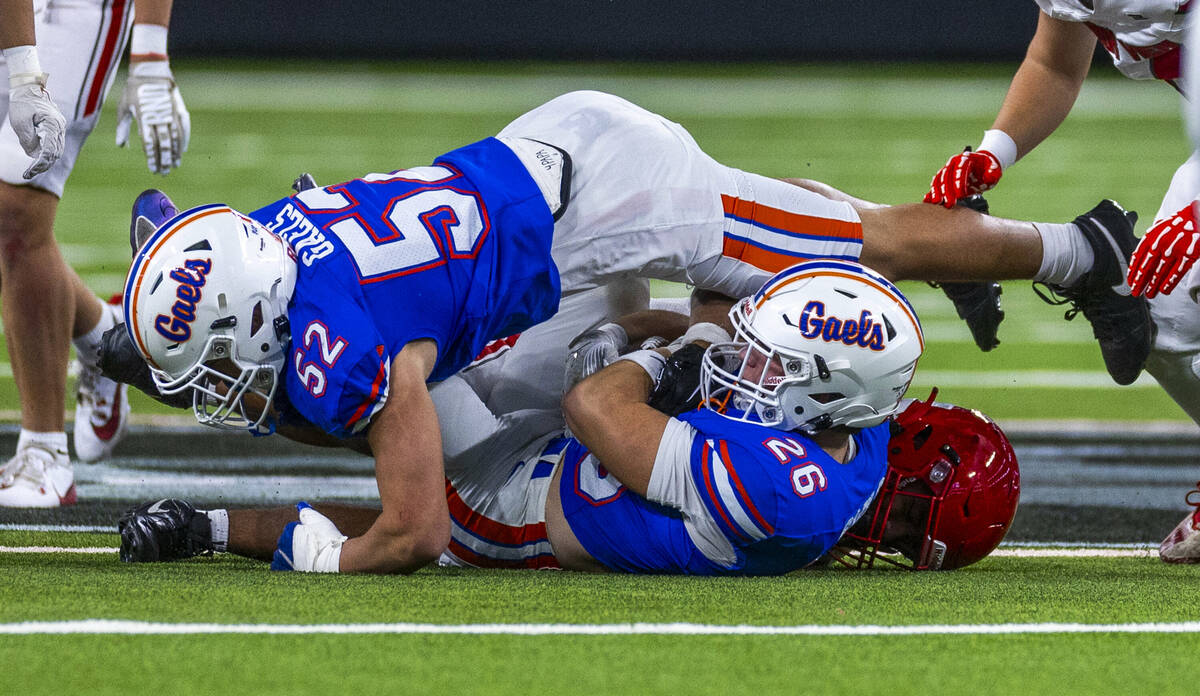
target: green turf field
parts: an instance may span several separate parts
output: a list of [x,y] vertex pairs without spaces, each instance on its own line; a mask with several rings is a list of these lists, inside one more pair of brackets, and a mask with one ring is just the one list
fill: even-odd
[[[140,566],[120,565],[111,549],[106,553],[0,554],[0,573],[9,596],[0,611],[0,641],[8,683],[27,687],[12,693],[371,693],[395,684],[412,693],[486,694],[575,693],[898,693],[1189,693],[1192,687],[1181,679],[1196,650],[1195,622],[1150,626],[1196,618],[1194,568],[1162,565],[1156,558],[993,558],[952,574],[912,574],[901,571],[804,571],[782,578],[741,579],[604,576],[552,571],[426,570],[408,578],[271,575],[262,565],[229,557]],[[116,546],[116,535],[77,535],[0,532],[4,545]],[[82,619],[106,619],[121,623],[77,623]],[[20,602],[10,595],[26,587]]]
[[[214,62],[179,66],[178,73],[193,119],[193,139],[182,168],[165,179],[147,173],[140,153],[114,148],[112,103],[86,146],[60,208],[58,234],[67,257],[97,294],[119,292],[127,265],[126,234],[129,202],[144,187],[162,187],[184,206],[220,201],[248,210],[286,194],[291,180],[303,170],[324,182],[424,163],[446,150],[496,132],[514,116],[562,92],[589,87],[618,93],[686,125],[709,153],[725,163],[767,175],[814,177],[862,197],[889,203],[919,201],[933,174],[954,150],[977,142],[1001,101],[1011,66],[971,67],[962,70],[802,65],[724,66],[484,65],[251,64]],[[1084,418],[1111,420],[1185,420],[1184,414],[1146,377],[1130,388],[1120,388],[1108,381],[1085,319],[1064,323],[1061,310],[1044,305],[1024,283],[1007,283],[1000,349],[982,355],[940,291],[907,283],[930,338],[913,394],[941,384],[945,398],[977,407],[999,419]],[[993,212],[1025,219],[1067,221],[1108,195],[1143,214],[1140,232],[1154,215],[1173,170],[1187,155],[1175,94],[1163,85],[1134,83],[1100,71],[1087,84],[1074,113],[1051,141],[1011,169],[998,189],[989,194]],[[15,418],[17,400],[6,353],[0,353],[0,414]],[[161,408],[140,400],[139,414],[162,412]]]
[[[262,565],[227,557],[161,565],[120,565],[112,532],[63,531],[60,525],[109,524],[130,498],[21,519],[38,525],[0,526],[0,694],[405,693],[844,694],[1185,693],[1198,641],[1197,568],[1162,565],[1143,544],[1073,546],[1005,547],[1003,553],[955,573],[809,571],[772,579],[639,578],[539,571],[425,570],[410,578],[326,577],[268,573]],[[323,183],[427,162],[444,151],[493,133],[522,111],[567,90],[589,88],[615,92],[682,123],[720,161],[767,175],[817,178],[859,196],[889,203],[917,201],[947,156],[978,139],[1000,103],[1012,66],[720,66],[261,64],[209,62],[175,66],[193,119],[193,142],[182,169],[163,180],[146,172],[141,153],[114,148],[112,104],[86,147],[60,209],[58,232],[65,254],[93,290],[105,296],[119,290],[127,266],[128,205],[141,189],[161,186],[185,207],[219,200],[247,210],[284,195],[296,174],[309,170]],[[940,384],[944,398],[977,407],[1004,422],[1035,419],[1187,420],[1151,381],[1120,389],[1109,382],[1084,320],[1068,324],[1021,283],[1007,283],[1000,349],[982,355],[940,292],[915,283],[904,286],[923,317],[929,345],[914,385],[914,396]],[[1143,232],[1175,168],[1187,155],[1175,93],[1162,85],[1107,78],[1105,69],[1090,80],[1072,117],[1049,143],[1013,168],[990,198],[993,213],[1066,222],[1108,196],[1143,213]],[[13,420],[18,406],[7,354],[0,351],[0,414]],[[1117,526],[1094,508],[1084,524],[1076,507],[1062,504],[1051,511],[1066,525]],[[1134,539],[1158,539],[1182,513],[1160,509],[1152,530],[1143,524]],[[134,405],[142,419],[165,410],[140,398]]]

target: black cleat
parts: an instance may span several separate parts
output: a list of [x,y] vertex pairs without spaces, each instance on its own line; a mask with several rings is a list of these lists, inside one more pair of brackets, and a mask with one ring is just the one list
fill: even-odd
[[[955,306],[958,316],[965,321],[977,346],[984,352],[990,351],[999,345],[998,326],[1005,319],[1000,300],[1002,289],[999,283],[994,281],[981,281],[977,282],[963,282],[929,283],[934,287],[940,287]],[[978,194],[959,200],[958,205],[972,209],[983,214],[989,214],[989,205],[983,196]]]
[[202,555],[212,555],[214,548],[211,538],[211,526],[209,518],[188,502],[177,499],[164,499],[143,504],[124,513],[118,521],[118,530],[121,536],[120,559],[125,562],[153,562],[179,560]]
[[983,351],[990,351],[999,345],[998,327],[1005,317],[1001,304],[1002,286],[997,282],[993,281],[942,283],[938,285],[954,304],[958,316],[965,321],[977,346]]
[[1151,349],[1154,337],[1154,327],[1145,298],[1132,296],[1125,282],[1129,259],[1138,241],[1132,231],[1138,217],[1135,212],[1127,212],[1112,200],[1104,200],[1091,210],[1073,220],[1093,249],[1094,266],[1070,288],[1046,285],[1054,296],[1048,296],[1035,285],[1035,292],[1050,304],[1072,304],[1063,317],[1071,321],[1080,311],[1091,322],[1094,336],[1098,341],[1107,370],[1116,383],[1126,385],[1133,383],[1140,373]]

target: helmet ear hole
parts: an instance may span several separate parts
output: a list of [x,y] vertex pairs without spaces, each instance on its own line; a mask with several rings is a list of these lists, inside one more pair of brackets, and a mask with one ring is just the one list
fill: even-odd
[[845,398],[845,395],[839,392],[830,392],[826,393],[809,394],[809,398],[818,403],[823,404],[827,404]]
[[263,316],[263,305],[261,301],[255,304],[252,314],[250,328],[250,335],[255,336],[264,323]]

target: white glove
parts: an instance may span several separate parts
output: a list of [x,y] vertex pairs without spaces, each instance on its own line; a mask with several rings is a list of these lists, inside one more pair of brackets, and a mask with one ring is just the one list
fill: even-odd
[[64,151],[66,120],[46,90],[47,75],[41,71],[34,46],[20,46],[4,49],[4,55],[10,72],[8,116],[12,127],[24,152],[35,160],[22,175],[27,180],[47,170],[57,161]]
[[568,347],[564,381],[564,394],[579,382],[615,361],[628,344],[628,334],[619,324],[607,323],[598,327],[585,331],[571,341]]
[[166,175],[172,168],[180,166],[181,154],[187,150],[190,136],[190,117],[175,82],[167,60],[132,62],[118,107],[118,122],[116,130],[116,145],[126,146],[132,120],[136,118],[149,170],[154,173]]
[[288,523],[278,542],[271,566],[271,570],[329,573],[339,572],[340,556],[343,544],[347,539],[328,518],[318,512],[305,502],[301,502],[296,505],[299,512],[299,521]]

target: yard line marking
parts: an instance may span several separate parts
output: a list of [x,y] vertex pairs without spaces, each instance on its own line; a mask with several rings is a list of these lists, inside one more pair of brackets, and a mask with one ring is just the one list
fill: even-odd
[[0,546],[0,553],[69,553],[92,554],[111,554],[117,551],[118,547],[63,547],[41,546],[15,547],[11,546]]
[[846,636],[994,634],[1005,635],[1067,633],[1200,633],[1200,622],[1100,624],[1058,623],[929,625],[801,625],[789,626],[721,625],[686,623],[552,624],[438,624],[423,623],[291,624],[165,623],[121,620],[89,619],[76,621],[0,623],[0,634],[17,635],[74,634],[177,635],[200,634],[382,634],[549,635],[753,635]]
[[1147,548],[1130,549],[1110,548],[1006,548],[996,549],[989,555],[993,557],[1042,558],[1057,558],[1150,557],[1157,556],[1157,548]]
[[0,531],[56,532],[110,533],[116,533],[116,525],[77,525],[0,523]]

